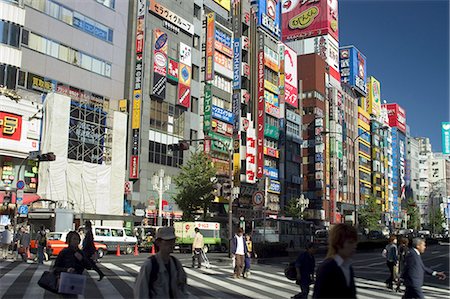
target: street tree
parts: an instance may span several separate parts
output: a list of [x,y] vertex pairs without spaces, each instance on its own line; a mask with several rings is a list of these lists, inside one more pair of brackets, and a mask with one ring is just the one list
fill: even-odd
[[419,210],[417,206],[417,205],[412,197],[407,198],[407,208],[406,206],[407,215],[409,218],[407,224],[409,229],[416,229],[416,230],[420,228],[420,219]]
[[296,218],[298,219],[302,218],[302,214],[300,204],[300,198],[291,198],[288,203],[288,204],[285,208],[285,212],[286,216]]
[[178,192],[174,199],[177,204],[183,212],[183,219],[188,220],[194,220],[194,216],[201,210],[203,214],[203,219],[205,219],[214,198],[213,194],[214,186],[214,181],[210,179],[216,176],[216,171],[212,165],[208,156],[203,152],[192,152],[190,158],[185,165],[181,167],[181,172],[174,179]]
[[445,220],[440,208],[438,207],[435,208],[430,210],[429,215],[430,225],[432,229],[432,233],[442,233],[443,229],[443,225]]
[[376,197],[372,196],[366,200],[366,205],[361,208],[358,212],[358,217],[360,226],[367,229],[372,230],[376,230],[380,229],[380,224],[382,212],[381,204],[377,203]]

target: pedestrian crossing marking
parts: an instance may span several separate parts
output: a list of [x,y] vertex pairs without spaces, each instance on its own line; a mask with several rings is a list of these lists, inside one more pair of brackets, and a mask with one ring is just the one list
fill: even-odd
[[128,272],[124,270],[118,266],[114,264],[110,263],[102,263],[103,266],[109,269],[113,272],[123,280],[125,280],[128,285],[133,289],[134,289],[134,285],[135,279],[134,277],[130,277]]
[[[4,274],[4,275],[0,280],[0,285],[3,286],[8,286],[13,284],[18,277],[28,266],[27,264],[20,264],[20,265],[14,268],[8,272]],[[0,297],[1,297],[6,293],[7,289],[7,288],[2,287],[0,290]]]

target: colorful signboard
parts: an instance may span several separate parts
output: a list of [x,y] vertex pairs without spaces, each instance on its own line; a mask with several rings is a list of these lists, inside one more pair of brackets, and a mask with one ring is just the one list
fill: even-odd
[[279,181],[276,181],[272,179],[271,178],[269,184],[267,192],[279,194],[281,193],[281,185]]
[[255,0],[259,2],[258,3],[257,18],[257,22],[258,26],[262,26],[267,31],[279,39],[281,36],[281,1],[277,0]]
[[178,78],[179,80],[179,84],[190,86],[192,74],[191,73],[192,71],[190,66],[180,63],[179,64],[179,74]]
[[368,113],[377,117],[380,115],[381,111],[381,102],[380,85],[379,81],[378,81],[373,77],[369,77],[368,84]]
[[277,140],[279,139],[280,131],[278,127],[270,125],[266,123],[265,125],[264,132],[264,136],[267,137]]
[[164,6],[158,3],[154,0],[150,0],[149,12],[153,13],[170,22],[191,35],[195,34],[194,33],[194,25],[183,18],[179,16]]
[[0,111],[0,139],[8,139],[13,140],[20,141],[21,137],[22,129],[22,116],[6,112]]
[[215,2],[224,8],[225,10],[230,11],[231,4],[231,0],[214,0],[214,2]]
[[154,43],[153,46],[153,77],[152,94],[156,97],[161,99],[165,99],[166,89],[167,62],[168,36],[166,33],[159,29],[154,29],[153,32]]
[[206,35],[206,64],[205,77],[205,81],[209,81],[213,80],[214,76],[214,55],[215,25],[215,15],[213,12],[209,13],[208,13],[206,18],[207,22]]
[[382,104],[382,107],[386,108],[388,114],[389,124],[390,127],[395,127],[402,131],[402,132],[406,134],[406,114],[404,109],[397,104],[395,103],[391,103],[393,104]]
[[179,62],[184,64],[190,67],[192,66],[192,48],[189,46],[181,42],[179,44]]
[[232,124],[233,124],[234,118],[233,113],[229,111],[224,109],[217,106],[212,105],[212,117],[226,122]]
[[129,168],[130,168],[129,178],[132,179],[138,179],[139,177],[139,156],[137,155],[132,155],[130,158],[130,164]]
[[297,66],[297,53],[285,45],[284,55],[284,59],[285,63],[284,62],[285,82],[284,86],[285,98],[285,102],[293,107],[298,108],[298,89]]
[[203,127],[204,125],[203,129],[205,136],[211,129],[211,125],[212,117],[211,119],[212,113],[212,100],[211,83],[205,83],[204,92],[204,106]]
[[264,174],[269,177],[269,178],[278,180],[279,178],[279,172],[277,168],[270,167],[268,166],[264,166]]
[[[212,138],[211,143],[211,150],[216,151],[222,152],[223,153],[227,153],[230,148],[232,139],[210,131],[208,135]],[[220,140],[220,142],[218,141],[216,140]]]
[[239,38],[235,38],[233,44],[233,51],[234,55],[233,60],[233,90],[241,89],[241,41]]
[[168,69],[167,78],[172,81],[174,82],[178,82],[179,74],[179,63],[178,61],[174,59],[169,57],[168,62]]
[[233,92],[232,99],[232,111],[234,120],[233,123],[233,132],[235,139],[237,139],[240,127],[240,117],[241,105],[240,100],[241,96],[239,90],[237,90]]
[[279,58],[278,53],[266,46],[264,46],[264,60],[265,66],[266,66],[276,72],[280,71],[279,70]]
[[214,55],[214,62],[219,65],[227,69],[228,70],[233,71],[233,64],[232,59],[228,57],[217,51],[216,51]]
[[214,119],[212,121],[212,130],[217,133],[228,136],[232,136],[233,132],[233,126],[227,123]]
[[190,88],[191,82],[192,72],[191,68],[192,64],[192,51],[191,47],[181,42],[179,44],[179,57],[178,70],[179,68],[178,79],[179,82],[178,87],[178,104],[186,108],[190,108],[191,86]]
[[[258,38],[257,68],[257,118],[256,116],[257,124],[257,133],[256,131],[257,139],[257,173],[256,175],[258,179],[263,178],[264,154],[264,128],[265,120],[264,122],[265,115],[264,84],[264,34],[259,31]],[[264,1],[260,1],[260,3]]]
[[338,0],[321,0],[315,1],[293,0],[282,0],[282,32],[283,40],[294,40],[328,34],[332,35],[337,41],[339,40],[338,31]]
[[366,63],[366,58],[356,47],[352,46],[349,46],[340,48],[339,59],[340,66],[341,82],[349,85],[355,89],[359,94],[361,96],[365,97],[367,94],[367,86]]
[[189,108],[190,106],[190,100],[191,94],[190,86],[182,85],[183,84],[178,84],[178,104],[184,107]]
[[256,181],[256,139],[255,130],[251,127],[249,127],[247,131],[246,150],[246,182],[251,183],[255,183]]
[[450,122],[442,122],[441,126],[442,132],[442,150],[443,154],[450,154]]

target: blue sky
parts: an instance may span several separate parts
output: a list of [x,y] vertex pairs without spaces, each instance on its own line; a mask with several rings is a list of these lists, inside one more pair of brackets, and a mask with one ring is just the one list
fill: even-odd
[[445,0],[436,1],[426,0],[418,1],[395,0],[391,1],[383,0],[339,0],[339,33],[341,46],[353,44],[367,57],[367,74],[373,76],[381,82],[381,99],[390,102],[398,102],[406,111],[407,124],[411,127],[411,136],[422,136],[430,138],[434,151],[441,151],[442,146],[440,125],[442,121],[449,121],[449,2]]

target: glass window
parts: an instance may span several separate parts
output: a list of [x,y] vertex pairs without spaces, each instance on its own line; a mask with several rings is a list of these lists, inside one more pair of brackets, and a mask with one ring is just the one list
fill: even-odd
[[103,74],[103,68],[102,61],[101,61],[97,59],[93,59],[92,62],[92,71],[96,73],[104,75]]
[[92,57],[89,56],[85,54],[81,54],[81,67],[87,70],[91,70],[92,66]]
[[1,21],[0,22],[0,42],[4,44],[8,44],[8,37],[9,27],[9,23]]
[[66,61],[64,62],[69,62],[69,48],[65,46],[61,45],[59,47],[59,51],[58,58],[61,60]]
[[192,65],[192,79],[196,81],[199,81],[199,67],[195,65]]
[[123,237],[123,230],[121,229],[111,229],[111,233],[113,237]]
[[199,5],[194,4],[194,16],[198,19],[200,20],[201,14],[201,7],[197,6]]
[[40,11],[44,12],[45,8],[45,4],[46,0],[24,0],[24,4],[28,5]]
[[116,8],[115,7],[115,0],[96,0],[97,2],[102,4],[103,5],[112,9]]
[[14,24],[10,24],[9,37],[9,45],[19,48],[20,34],[20,28],[18,25]]
[[111,77],[111,64],[107,63],[105,63],[105,65],[104,76],[109,77]]
[[198,114],[198,98],[192,96],[191,99],[191,104],[190,109],[191,109],[190,111],[194,113]]
[[55,42],[48,40],[47,43],[47,47],[46,54],[53,57],[58,58],[59,58],[59,44]]
[[198,35],[194,34],[193,39],[193,47],[199,50],[200,48],[200,37]]
[[73,25],[73,13],[72,11],[65,8],[66,7],[61,7],[61,17],[60,19],[64,22],[70,25]]
[[28,46],[32,49],[37,51],[41,53],[45,53],[46,51],[46,39],[43,38],[33,33],[30,33],[29,38],[29,42]]
[[50,16],[55,17],[53,18],[59,19],[59,10],[60,6],[58,4],[48,1],[47,0],[47,4],[45,9],[45,13]]

